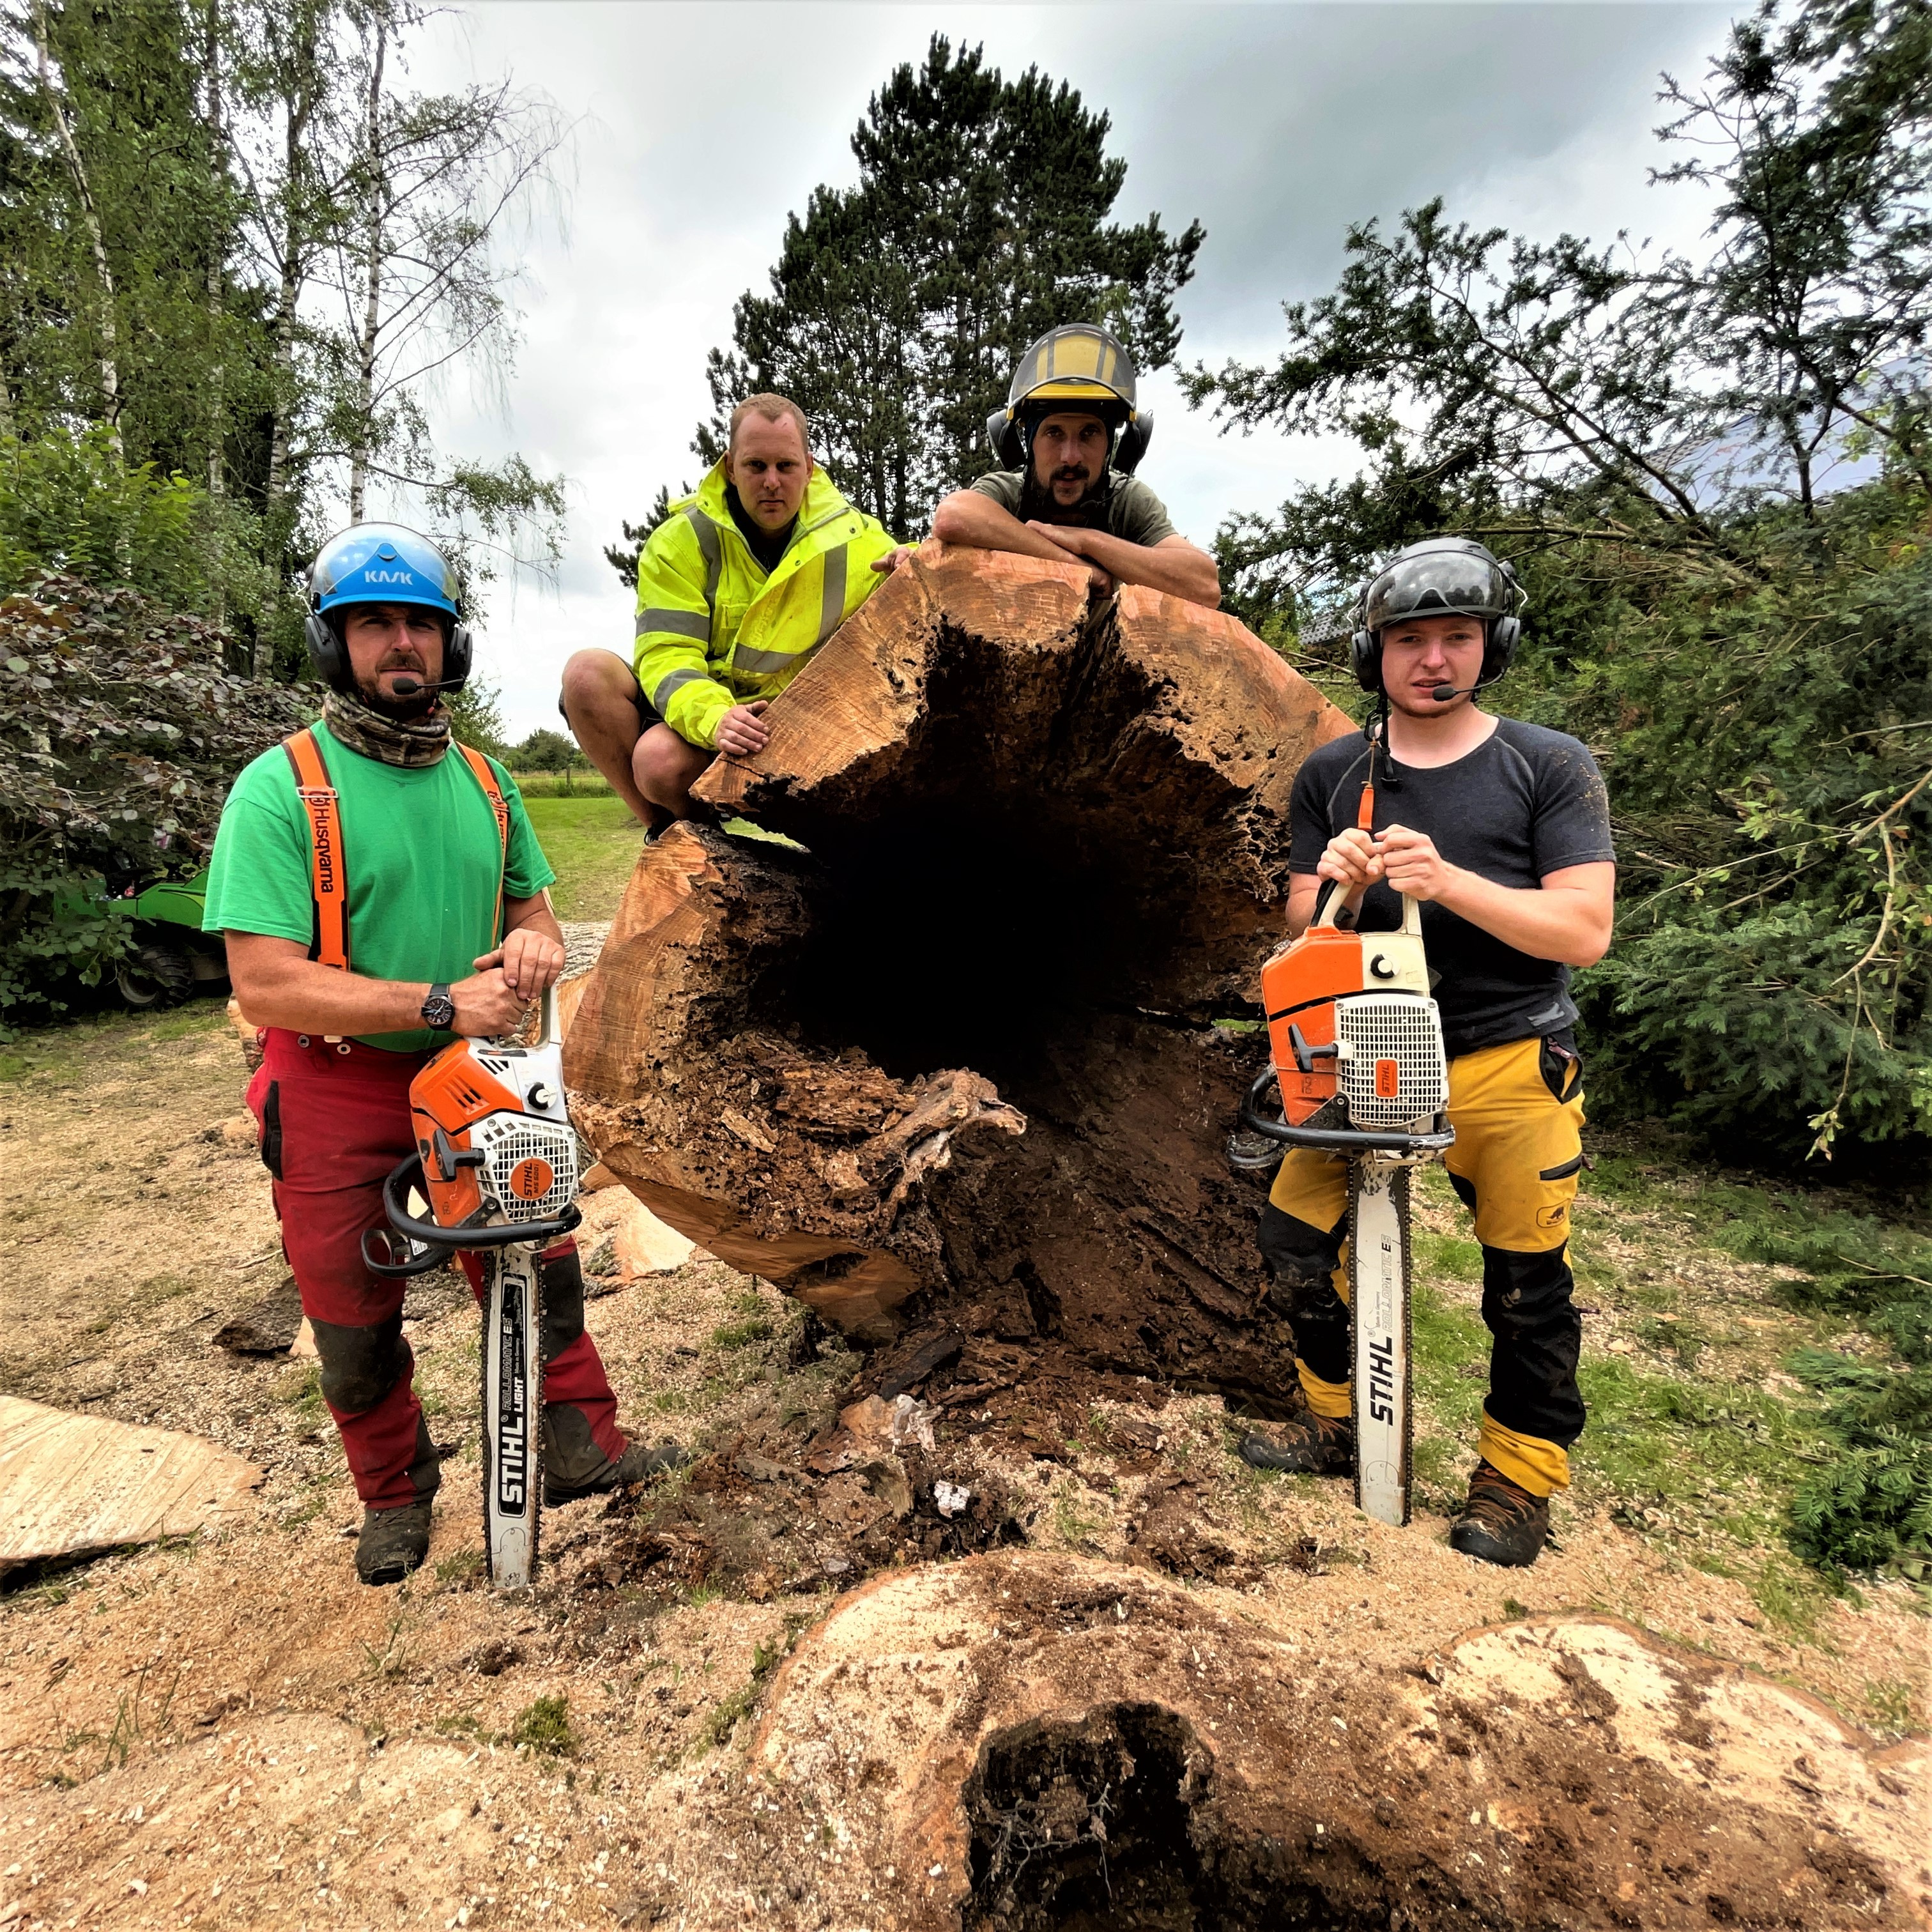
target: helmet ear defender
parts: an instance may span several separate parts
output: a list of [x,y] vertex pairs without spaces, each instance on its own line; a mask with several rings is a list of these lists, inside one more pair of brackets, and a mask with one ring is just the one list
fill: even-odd
[[992,412],[986,420],[987,437],[996,460],[1008,469],[1021,468],[1025,457],[1016,414],[1004,406]]
[[311,663],[320,680],[333,688],[346,689],[349,681],[349,665],[346,645],[335,628],[310,605],[304,613],[304,639]]
[[[1001,409],[992,412],[986,421],[987,438],[997,460],[1009,470],[1024,468],[1029,459],[1028,440],[1023,435],[1017,412]],[[1131,476],[1145,454],[1151,440],[1154,423],[1151,412],[1143,412],[1121,426],[1108,460],[1112,469]]]
[[1154,424],[1151,412],[1143,412],[1123,425],[1112,460],[1113,467],[1125,475],[1132,475],[1144,455],[1151,440]]

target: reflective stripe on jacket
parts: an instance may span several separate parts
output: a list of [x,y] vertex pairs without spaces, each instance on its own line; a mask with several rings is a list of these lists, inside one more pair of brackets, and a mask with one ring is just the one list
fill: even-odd
[[634,663],[640,690],[659,715],[689,742],[711,747],[722,716],[733,704],[777,695],[823,644],[884,580],[870,566],[896,548],[894,540],[876,520],[852,508],[820,468],[812,472],[790,546],[769,576],[756,560],[729,512],[722,459],[692,496],[678,502],[648,538],[640,558]]

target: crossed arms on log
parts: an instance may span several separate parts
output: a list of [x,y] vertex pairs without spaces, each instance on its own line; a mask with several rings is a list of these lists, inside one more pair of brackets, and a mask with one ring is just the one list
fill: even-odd
[[1150,546],[1136,544],[1101,531],[1036,520],[1022,522],[988,496],[965,489],[942,500],[934,514],[932,533],[946,544],[1028,554],[1060,563],[1075,557],[1088,563],[1094,588],[1105,592],[1116,582],[1140,584],[1214,609],[1221,600],[1217,570],[1212,557],[1184,538],[1174,534]]

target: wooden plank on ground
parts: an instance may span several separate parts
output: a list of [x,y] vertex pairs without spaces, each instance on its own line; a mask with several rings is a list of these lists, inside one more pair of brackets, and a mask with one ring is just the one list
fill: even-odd
[[70,1557],[214,1527],[241,1510],[248,1494],[264,1480],[261,1470],[212,1442],[188,1434],[64,1412],[19,1398],[0,1396],[0,1571],[23,1562]]

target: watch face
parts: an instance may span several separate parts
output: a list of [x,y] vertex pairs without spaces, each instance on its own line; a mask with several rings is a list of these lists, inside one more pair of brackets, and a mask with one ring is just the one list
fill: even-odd
[[426,1025],[435,1030],[448,1030],[452,1024],[456,1015],[454,1001],[447,996],[431,998],[425,1001],[421,1010],[422,1018]]

